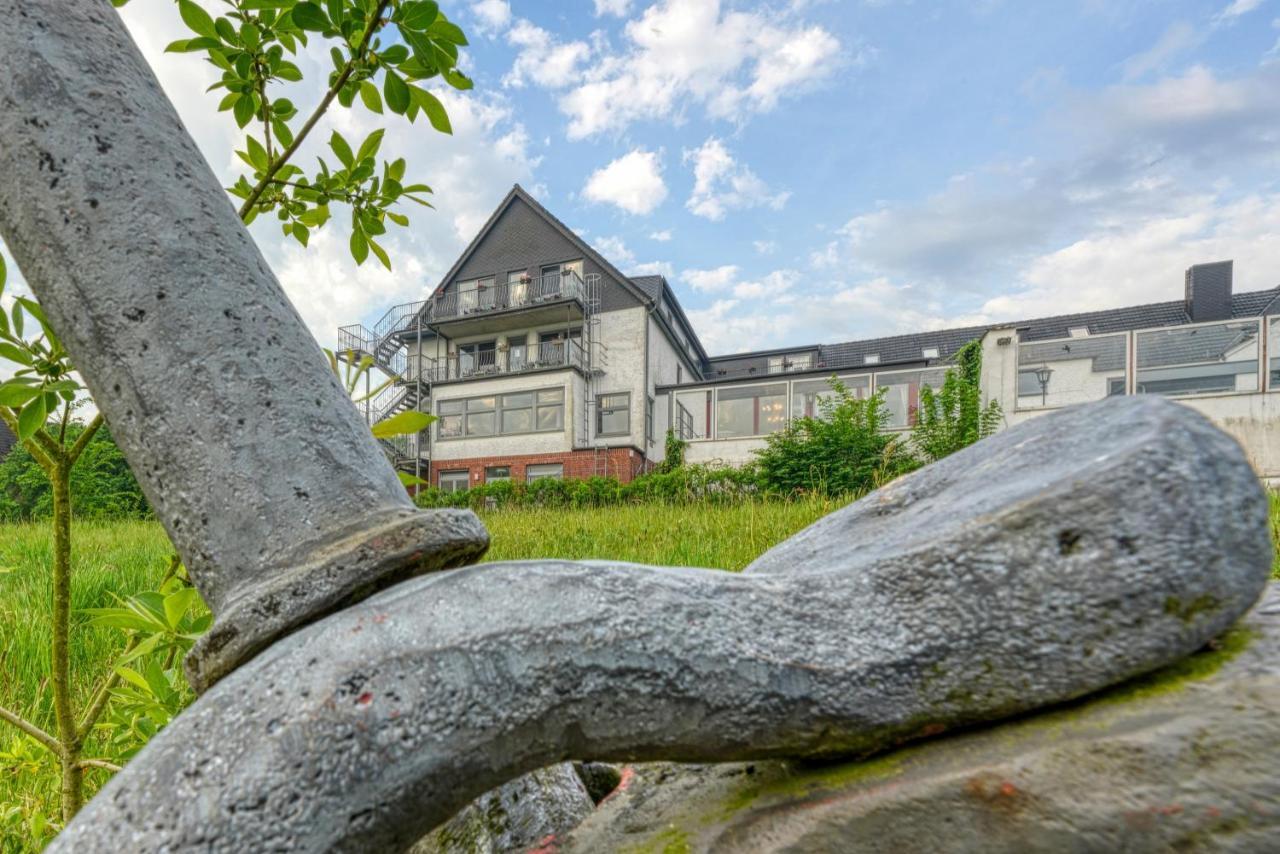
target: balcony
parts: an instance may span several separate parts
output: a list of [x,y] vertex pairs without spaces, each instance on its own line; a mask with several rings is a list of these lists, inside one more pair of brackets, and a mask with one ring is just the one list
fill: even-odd
[[420,371],[422,381],[436,383],[515,375],[539,371],[572,368],[583,372],[588,368],[585,349],[576,341],[543,342],[533,347],[513,347],[504,351],[486,351],[453,355],[439,361],[425,356],[409,356],[404,380],[409,383],[416,382]]

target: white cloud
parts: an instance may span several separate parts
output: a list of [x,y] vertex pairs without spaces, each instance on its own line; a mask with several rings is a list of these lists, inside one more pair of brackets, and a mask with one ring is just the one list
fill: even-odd
[[[864,63],[867,51],[842,56],[840,43],[827,29],[794,21],[789,13],[722,11],[719,0],[661,0],[624,27],[624,46],[618,50],[602,43],[590,63],[572,63],[574,73],[550,74],[535,82],[563,92],[558,106],[570,119],[568,134],[572,140],[623,129],[634,121],[647,118],[679,121],[688,105],[701,105],[710,117],[743,121],[751,114],[771,111],[781,99],[827,77],[844,62]],[[532,77],[523,64],[514,79]],[[550,43],[543,43],[542,50],[554,50]]]
[[1147,50],[1132,56],[1121,64],[1125,80],[1136,80],[1151,72],[1163,70],[1177,56],[1199,45],[1203,40],[1203,35],[1195,28],[1185,21],[1179,21],[1170,25],[1152,47]]
[[744,309],[738,299],[719,299],[706,308],[687,311],[686,314],[707,351],[713,355],[740,352],[777,346],[788,340],[797,327],[799,319],[796,315],[763,309]]
[[725,265],[712,269],[691,269],[683,271],[681,275],[682,280],[688,284],[696,291],[720,291],[728,289],[736,279],[739,269],[736,265]]
[[634,253],[629,250],[622,239],[616,236],[602,236],[592,241],[593,247],[611,263],[620,268],[633,264],[635,260]]
[[669,279],[674,276],[674,272],[672,264],[666,261],[652,261],[650,262],[638,263],[630,265],[624,272],[628,275],[632,276],[649,275],[660,275]]
[[758,254],[765,255],[770,255],[777,251],[778,245],[776,241],[772,240],[754,240],[752,243],[755,250]]
[[668,229],[657,231],[649,233],[649,239],[659,242],[669,242],[672,238],[672,232]]
[[662,166],[658,153],[637,148],[597,170],[589,177],[583,191],[584,196],[591,201],[612,204],[629,213],[642,215],[652,213],[666,198],[668,191],[662,175]]
[[555,88],[567,85],[579,77],[581,67],[591,55],[591,49],[586,43],[579,41],[561,43],[551,33],[521,18],[507,33],[507,41],[520,50],[512,67],[503,79],[503,85],[518,88],[529,82],[542,87]]
[[720,140],[714,136],[709,138],[699,148],[683,151],[683,162],[693,164],[695,184],[686,206],[693,214],[712,220],[721,220],[728,210],[749,208],[764,205],[776,210],[782,208],[789,197],[789,192],[773,193],[763,181],[746,165],[738,162]]
[[1239,18],[1255,10],[1262,4],[1262,0],[1235,0],[1223,9],[1214,17],[1214,25],[1232,23]]
[[482,34],[491,35],[502,32],[510,22],[511,16],[510,6],[506,0],[479,0],[472,4],[471,10],[477,21],[477,28]]
[[595,14],[598,18],[606,14],[619,17],[623,17],[629,12],[630,4],[630,0],[594,0]]

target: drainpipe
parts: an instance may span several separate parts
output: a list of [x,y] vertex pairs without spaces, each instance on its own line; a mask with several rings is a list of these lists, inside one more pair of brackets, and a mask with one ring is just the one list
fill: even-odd
[[6,57],[0,90],[0,231],[79,371],[216,622],[187,658],[188,677],[200,691],[288,632],[408,576],[472,561],[487,547],[487,534],[473,514],[417,511],[275,277],[112,7],[96,0],[0,0],[0,53]]

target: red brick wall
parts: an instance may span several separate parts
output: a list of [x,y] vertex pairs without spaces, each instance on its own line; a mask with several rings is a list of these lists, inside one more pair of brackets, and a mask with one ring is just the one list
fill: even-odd
[[597,452],[592,450],[524,455],[513,455],[432,461],[431,484],[439,485],[439,472],[467,469],[470,473],[470,482],[473,487],[484,483],[485,468],[491,466],[510,466],[512,480],[521,481],[526,480],[525,469],[528,465],[562,463],[565,479],[585,479],[597,474],[614,477],[625,483],[652,467],[639,451],[633,448],[607,448],[599,452],[600,463],[597,468]]

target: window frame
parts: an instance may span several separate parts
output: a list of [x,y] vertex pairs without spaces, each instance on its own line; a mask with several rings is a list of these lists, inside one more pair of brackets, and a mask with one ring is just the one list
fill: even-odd
[[[596,437],[610,437],[629,436],[631,432],[631,391],[611,392],[598,394],[596,400]],[[603,427],[606,411],[611,414],[621,412],[625,414],[626,422],[624,429],[616,431],[605,431]],[[626,402],[622,404],[606,405],[605,398],[623,398]]]
[[[712,412],[712,435],[715,440],[756,438],[769,435],[786,429],[789,422],[790,396],[790,383],[784,379],[764,382],[741,384],[715,388]],[[753,432],[721,437],[721,394],[727,391],[737,392],[746,389],[761,389],[782,387],[783,407],[781,417],[782,424],[774,430],[761,432],[760,427],[764,420],[760,402],[763,397],[758,394],[748,397],[734,397],[729,400],[753,400],[752,408]],[[766,397],[777,397],[776,393]]]
[[[546,479],[564,480],[564,462],[556,463],[530,464],[525,466],[525,482],[530,483]],[[531,473],[535,469],[555,469],[555,473]]]
[[[533,389],[437,400],[434,405],[437,420],[436,441],[454,441],[464,439],[485,439],[524,435],[564,432],[566,396],[564,386],[552,386]],[[530,430],[504,431],[505,412],[530,411]],[[490,433],[476,433],[469,430],[471,415],[482,416],[489,414],[493,417],[494,431]],[[558,411],[557,427],[539,428],[540,416],[543,411]],[[506,399],[529,394],[531,401],[529,406],[506,405]],[[460,433],[444,433],[442,428],[454,418],[460,419]],[[546,393],[558,393],[558,401],[544,401]],[[441,413],[443,407],[460,407],[460,412]],[[486,406],[482,401],[493,400],[492,405]]]
[[[461,491],[467,491],[470,487],[470,473],[469,469],[451,469],[449,470],[440,470],[437,474],[437,488],[444,492],[453,493]],[[460,488],[457,487],[457,481],[460,479],[466,484]],[[450,488],[446,488],[446,480],[451,485]]]

